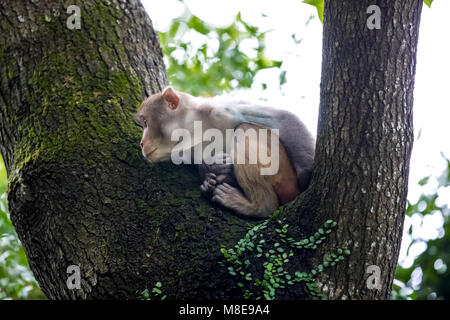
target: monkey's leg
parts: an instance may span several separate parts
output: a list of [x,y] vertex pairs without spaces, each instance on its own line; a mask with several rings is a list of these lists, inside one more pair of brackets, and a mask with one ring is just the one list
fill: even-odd
[[[258,150],[266,151],[270,150],[270,146],[261,144],[257,135],[248,135],[244,141],[237,139],[235,145],[235,155],[239,152],[245,151],[245,164],[234,163],[234,173],[239,186],[242,190],[242,192],[226,183],[216,184],[213,194],[212,200],[220,203],[224,206],[246,216],[265,218],[278,208],[279,201],[272,184],[273,177],[262,175],[260,170],[263,166],[258,159],[257,163],[250,163],[249,158],[249,154],[259,154]],[[248,129],[259,130],[259,127],[248,124],[242,124],[236,129],[243,129],[246,133]],[[242,149],[243,143],[245,143],[245,149]]]
[[233,187],[226,183],[224,183],[217,186],[214,190],[214,195],[212,200],[217,202],[226,207],[242,215],[257,218],[265,218],[278,207],[278,200],[276,196],[273,192],[269,192],[265,193],[266,197],[264,197],[262,192],[257,192],[258,197],[252,201],[246,198],[237,188]]

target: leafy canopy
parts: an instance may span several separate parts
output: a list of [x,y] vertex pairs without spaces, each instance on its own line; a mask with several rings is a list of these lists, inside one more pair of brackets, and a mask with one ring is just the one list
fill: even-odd
[[0,154],[0,300],[5,299],[44,299],[45,297],[41,291],[29,268],[26,256],[23,248],[20,242],[9,218],[7,202],[7,187],[6,170]]
[[[270,68],[280,68],[282,62],[267,58],[265,51],[265,36],[267,32],[260,31],[258,27],[253,26],[243,20],[239,12],[234,21],[226,27],[217,27],[207,23],[194,15],[185,7],[184,12],[178,17],[174,19],[169,30],[159,32],[160,40],[167,66],[167,73],[171,84],[179,90],[189,92],[194,95],[215,95],[238,88],[250,88],[254,77],[259,70]],[[252,50],[243,50],[246,41],[253,44]],[[282,78],[280,73],[280,82]]]
[[[408,246],[408,255],[413,257],[412,265],[403,267],[399,265],[396,271],[393,292],[393,299],[450,299],[450,211],[447,205],[441,202],[450,188],[450,160],[446,159],[447,167],[439,177],[425,177],[418,183],[424,188],[434,190],[430,193],[423,193],[415,203],[408,202],[406,213],[412,222],[410,226],[406,231],[406,235],[411,241]],[[438,226],[430,233],[428,225],[433,225],[432,221],[443,221],[442,226]],[[414,252],[422,247],[422,252],[414,257]],[[423,228],[428,230],[427,235],[423,232]]]

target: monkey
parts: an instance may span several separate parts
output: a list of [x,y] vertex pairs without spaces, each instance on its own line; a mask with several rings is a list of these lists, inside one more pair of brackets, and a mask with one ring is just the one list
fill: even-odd
[[[235,178],[232,183],[228,183],[226,179],[218,182],[212,191],[213,195],[212,200],[217,202],[239,213],[244,215],[263,218],[277,209],[280,204],[284,204],[292,201],[300,192],[295,170],[282,144],[278,144],[279,156],[279,169],[277,173],[273,175],[260,175],[260,169],[264,166],[260,159],[253,165],[249,160],[250,153],[259,154],[260,149],[264,149],[263,154],[267,154],[274,150],[272,143],[265,143],[258,139],[254,145],[250,143],[252,137],[245,135],[245,161],[242,163],[233,163],[233,170]],[[241,129],[245,132],[248,130],[262,128],[255,125],[245,123],[238,126],[236,129]],[[279,143],[279,139],[274,139],[273,143]],[[235,144],[235,154],[239,145]],[[269,131],[270,136],[276,133]],[[269,137],[268,142],[273,141]]]
[[[236,136],[232,136],[234,154],[243,145],[245,152],[245,163],[238,163],[224,149],[212,156],[209,163],[199,164],[199,173],[202,180],[201,191],[212,196],[212,200],[244,216],[256,218],[266,218],[281,205],[290,202],[308,187],[311,176],[315,149],[315,140],[298,117],[287,111],[253,104],[243,101],[221,101],[215,98],[204,98],[194,97],[184,92],[174,91],[171,87],[167,87],[162,92],[154,94],[143,101],[137,113],[136,122],[143,130],[142,138],[140,143],[143,156],[151,162],[167,161],[171,159],[174,149],[185,150],[195,147],[196,142],[189,141],[185,143],[171,137],[174,129],[184,129],[193,134],[195,122],[200,121],[204,130],[213,128],[226,135],[228,129],[240,130],[245,133],[245,141],[238,142]],[[278,150],[279,171],[271,175],[260,175],[261,169],[268,168],[258,156],[256,163],[249,164],[248,159],[255,154],[270,154],[274,148]],[[246,135],[247,131],[265,129],[269,132],[265,143],[258,137]],[[199,143],[204,148],[204,140]]]

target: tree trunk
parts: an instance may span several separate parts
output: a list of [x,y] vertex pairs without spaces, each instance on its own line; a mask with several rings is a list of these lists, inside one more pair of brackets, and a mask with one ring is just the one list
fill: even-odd
[[[169,163],[152,165],[143,160],[139,148],[140,131],[133,123],[133,114],[143,97],[163,88],[167,82],[157,37],[141,4],[136,1],[28,1],[16,0],[0,4],[0,147],[7,167],[9,188],[8,197],[11,217],[26,251],[30,266],[44,293],[51,299],[138,298],[138,292],[162,282],[164,294],[170,299],[222,299],[242,297],[243,291],[226,269],[217,264],[222,260],[221,245],[232,247],[246,233],[249,222],[200,197],[199,180],[194,168],[175,166]],[[382,29],[369,31],[365,26],[369,1],[346,1],[326,0],[325,7],[322,90],[316,160],[311,188],[279,215],[289,221],[294,236],[306,236],[329,218],[337,221],[337,230],[324,245],[315,251],[297,251],[291,262],[290,270],[307,270],[319,263],[322,255],[338,247],[351,250],[351,255],[334,268],[327,268],[318,278],[322,290],[330,298],[389,298],[400,242],[406,198],[409,159],[412,145],[412,96],[421,0],[381,1]],[[381,267],[381,290],[367,290],[365,270],[369,264]],[[71,3],[81,7],[81,28],[71,30],[66,25],[66,9]],[[73,289],[67,285],[69,265],[79,265],[81,273],[81,289]],[[280,298],[308,298],[301,285],[286,291]]]
[[[324,9],[323,54],[318,136],[313,183],[310,191],[315,197],[317,211],[314,215],[315,226],[330,218],[337,221],[337,231],[330,239],[336,246],[348,248],[352,253],[346,261],[320,275],[319,281],[324,292],[330,299],[386,299],[390,297],[401,241],[406,201],[410,158],[413,141],[413,121],[412,112],[417,46],[422,0],[348,1],[326,0]],[[365,22],[371,14],[366,14],[367,7],[377,4],[381,10],[381,29],[368,30]],[[378,267],[380,272],[379,287],[368,286],[366,281],[373,282],[371,265]]]
[[[139,147],[140,131],[134,124],[134,113],[145,96],[161,90],[166,84],[165,70],[157,36],[146,13],[138,1],[73,1],[81,7],[81,30],[66,28],[66,21],[70,16],[65,9],[74,2],[56,1],[15,1],[0,3],[0,147],[8,169],[9,190],[8,195],[11,217],[26,251],[30,266],[44,293],[51,299],[86,298],[138,298],[137,292],[161,280],[170,298],[220,297],[222,293],[214,291],[222,279],[209,276],[215,272],[215,263],[220,255],[220,244],[229,244],[242,234],[246,223],[232,215],[213,208],[200,195],[196,171],[168,164],[150,165],[142,158]],[[81,289],[72,290],[67,287],[69,265],[79,265],[81,273]]]

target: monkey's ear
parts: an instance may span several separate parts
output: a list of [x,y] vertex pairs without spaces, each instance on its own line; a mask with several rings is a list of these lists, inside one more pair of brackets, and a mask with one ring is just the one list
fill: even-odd
[[167,103],[169,108],[173,110],[177,108],[179,104],[179,98],[175,92],[171,87],[166,87],[168,88],[165,88],[162,94],[163,98]]

